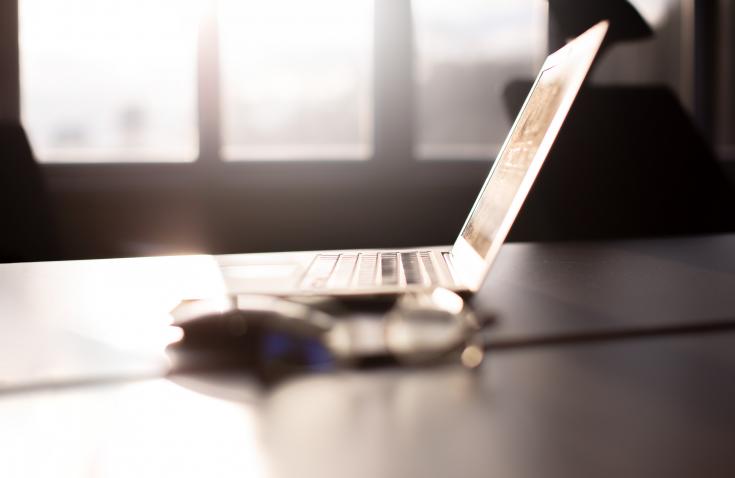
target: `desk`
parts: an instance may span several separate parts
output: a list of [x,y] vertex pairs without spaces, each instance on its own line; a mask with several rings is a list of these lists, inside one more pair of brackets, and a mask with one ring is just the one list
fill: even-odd
[[[181,297],[216,292],[219,287],[211,257],[191,257],[0,265],[0,276],[0,398],[0,470],[3,476],[524,476],[732,476],[735,471],[735,380],[735,334],[726,331],[615,341],[549,345],[492,352],[478,375],[452,366],[420,371],[392,370],[303,377],[264,392],[242,376],[226,375],[190,376],[129,382],[88,383],[81,379],[159,373],[164,366],[155,353],[166,338],[167,312]],[[489,338],[497,343],[630,330],[713,323],[727,325],[735,321],[735,235],[593,244],[519,244],[506,246],[475,304],[499,312],[500,322]],[[51,387],[32,382],[52,378]],[[64,386],[70,379],[83,386]]]

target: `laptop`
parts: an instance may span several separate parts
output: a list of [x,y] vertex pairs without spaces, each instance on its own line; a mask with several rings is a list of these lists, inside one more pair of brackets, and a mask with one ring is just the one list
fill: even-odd
[[581,87],[608,30],[608,22],[604,20],[547,57],[522,108],[519,113],[453,246],[387,250],[350,250],[230,255],[216,258],[229,293],[257,293],[287,296],[322,295],[337,296],[363,296],[404,293],[441,287],[462,293],[474,293],[481,287],[534,182]]

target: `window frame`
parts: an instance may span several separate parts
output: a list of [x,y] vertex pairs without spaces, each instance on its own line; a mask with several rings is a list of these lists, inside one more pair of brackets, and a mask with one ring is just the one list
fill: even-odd
[[[197,57],[197,123],[199,138],[199,153],[193,162],[40,163],[47,178],[63,188],[97,184],[105,188],[127,187],[165,183],[186,185],[198,181],[244,184],[260,187],[263,180],[282,183],[313,181],[317,184],[329,184],[336,180],[346,184],[361,183],[370,178],[385,180],[410,174],[428,181],[438,177],[450,184],[461,183],[464,175],[482,174],[488,167],[487,158],[472,157],[417,159],[414,146],[416,122],[414,111],[414,42],[411,0],[374,0],[373,47],[373,103],[372,154],[368,159],[292,160],[262,160],[224,161],[221,156],[220,79],[216,2],[208,2],[209,10],[200,26]],[[0,38],[0,56],[7,66],[0,76],[0,84],[7,93],[0,98],[0,118],[21,121],[20,92],[18,0],[0,3],[0,12],[5,19]],[[720,45],[721,55],[727,46]],[[729,153],[726,159],[735,159]],[[727,74],[732,75],[732,65]]]
[[724,160],[735,161],[735,96],[732,91],[731,85],[735,82],[735,33],[733,29],[735,25],[735,3],[731,1],[721,1],[716,16],[719,20],[718,29],[720,46],[717,59],[719,67],[719,75],[715,80],[717,84],[717,97],[721,101],[717,102],[716,116],[716,123],[717,131],[715,132],[719,146],[718,151],[720,157]]
[[151,162],[41,163],[42,170],[54,190],[73,191],[156,189],[160,187],[205,189],[214,185],[226,189],[252,189],[287,188],[309,184],[316,190],[338,184],[347,188],[370,184],[382,184],[389,188],[398,187],[410,176],[412,182],[429,186],[440,182],[442,188],[463,188],[488,172],[489,162],[487,158],[433,159],[429,161],[417,161],[414,152],[414,72],[413,25],[411,13],[411,0],[374,0],[373,45],[373,99],[372,154],[368,159],[290,160],[259,160],[225,161],[221,156],[220,78],[217,21],[215,2],[211,2],[200,26],[197,56],[197,123],[199,138],[199,153],[193,162]]
[[[199,138],[199,153],[193,162],[139,162],[125,161],[90,163],[41,163],[42,168],[53,182],[78,186],[87,177],[93,177],[105,183],[114,177],[117,187],[150,182],[157,182],[164,178],[170,182],[190,183],[198,178],[220,182],[241,181],[244,176],[256,180],[273,177],[288,182],[290,177],[317,181],[328,180],[363,180],[367,176],[384,176],[415,169],[413,154],[413,53],[411,11],[411,0],[374,0],[373,45],[373,97],[372,154],[364,160],[351,158],[320,160],[289,159],[283,160],[253,159],[225,161],[221,153],[222,132],[219,43],[216,6],[216,2],[210,2],[200,24],[197,53],[197,127]],[[17,18],[17,1],[15,1],[16,13],[10,18]],[[16,115],[20,119],[20,106]]]

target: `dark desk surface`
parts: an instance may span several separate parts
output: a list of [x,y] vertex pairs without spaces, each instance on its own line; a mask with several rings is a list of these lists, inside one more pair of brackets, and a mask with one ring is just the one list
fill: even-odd
[[[0,445],[3,476],[423,476],[732,476],[735,472],[735,380],[735,332],[706,333],[496,350],[478,375],[451,366],[425,371],[393,370],[301,378],[264,393],[243,377],[207,376],[64,387],[67,380],[164,371],[160,351],[167,338],[168,311],[183,297],[216,293],[221,286],[212,257],[188,257],[0,265]],[[518,244],[505,247],[486,286],[476,299],[477,307],[498,310],[501,321],[490,337],[498,342],[635,329],[648,330],[672,325],[735,322],[735,235],[698,238],[590,244]],[[50,379],[56,386],[38,386],[37,381]]]
[[305,378],[286,383],[270,392],[259,392],[239,377],[159,379],[122,385],[106,385],[11,395],[0,398],[0,445],[4,477],[187,476],[410,477],[621,477],[731,477],[735,471],[735,379],[735,333],[505,351],[494,354],[479,375],[453,367],[423,371],[355,373]]
[[735,235],[722,235],[696,238],[588,243],[559,243],[510,245],[503,251],[476,301],[479,308],[499,311],[501,325],[492,332],[497,340],[538,338],[590,332],[599,333],[624,330],[726,322],[735,322]]

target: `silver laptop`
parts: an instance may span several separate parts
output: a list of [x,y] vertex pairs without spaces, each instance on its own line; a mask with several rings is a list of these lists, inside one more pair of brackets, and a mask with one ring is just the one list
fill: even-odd
[[231,255],[218,258],[227,289],[232,293],[262,293],[282,295],[359,295],[393,294],[442,287],[461,292],[475,292],[480,288],[541,168],[603,41],[609,22],[603,21],[546,58],[535,82],[500,151],[475,203],[453,246],[395,250],[354,250]]

